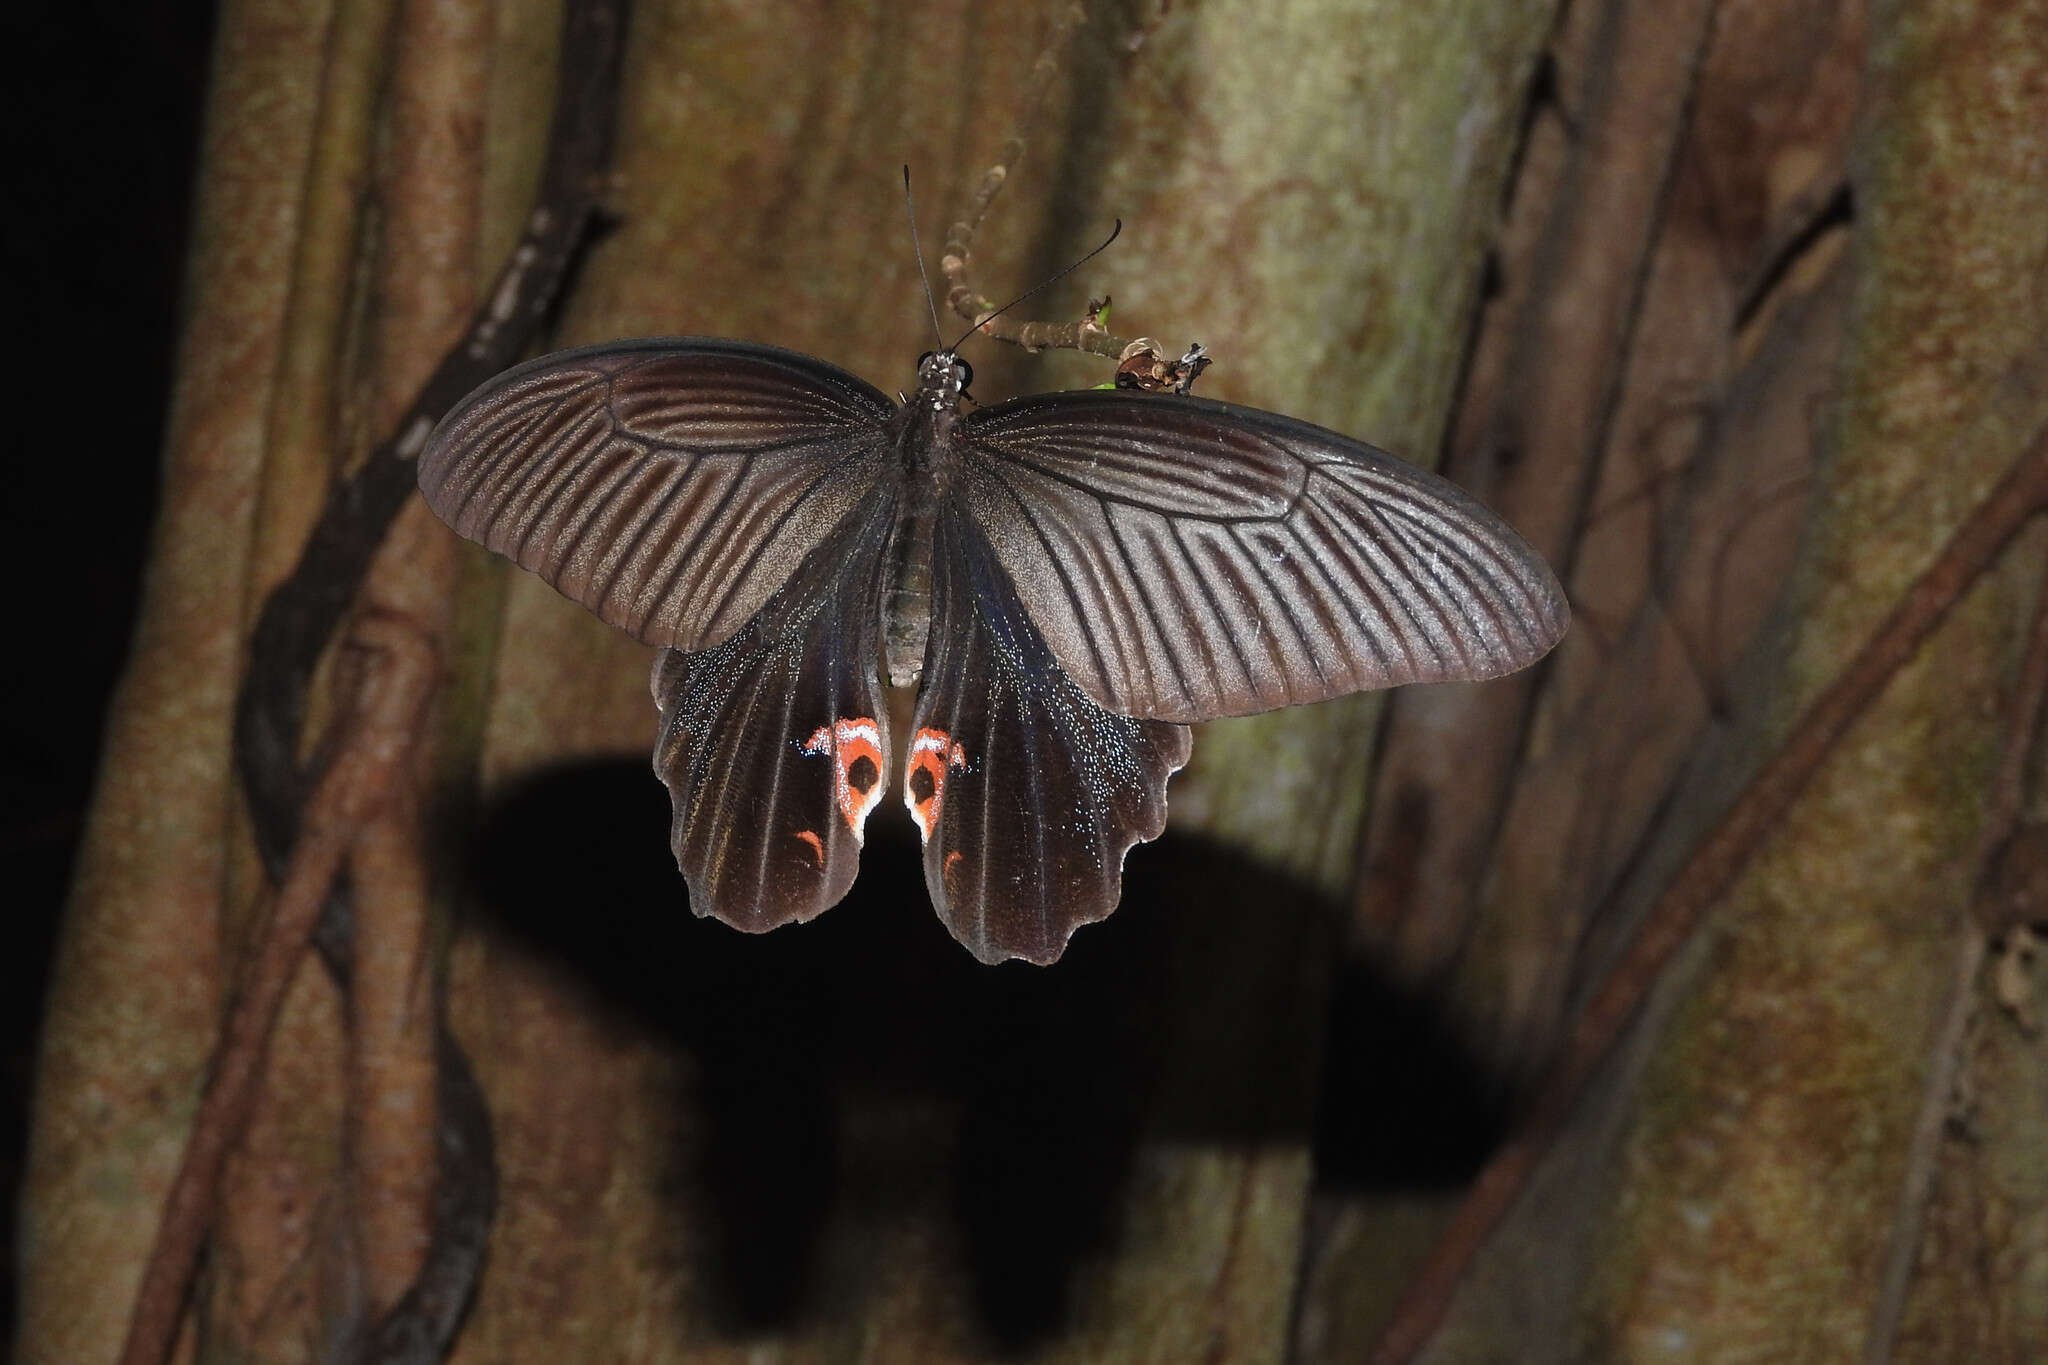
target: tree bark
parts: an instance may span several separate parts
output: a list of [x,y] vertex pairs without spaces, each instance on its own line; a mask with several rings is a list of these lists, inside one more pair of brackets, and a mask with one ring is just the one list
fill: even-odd
[[[300,964],[219,1201],[182,1348],[201,1360],[433,1359],[365,1346],[429,1255],[448,1039],[471,1060],[490,1112],[490,1246],[452,1360],[1346,1362],[1366,1357],[1457,1198],[1682,864],[1970,509],[2048,420],[2048,11],[2043,2],[1744,3],[1102,4],[1077,29],[972,254],[976,289],[1004,301],[1086,252],[1120,216],[1118,244],[1022,311],[1059,323],[1112,293],[1118,331],[1211,348],[1200,392],[1317,421],[1468,478],[1540,538],[1569,579],[1579,620],[1555,661],[1513,683],[1339,703],[1203,727],[1164,838],[1129,855],[1123,907],[1048,969],[978,967],[930,915],[908,820],[878,811],[855,893],[819,923],[751,939],[690,915],[651,774],[647,650],[407,508],[360,598],[432,640],[444,679],[410,785],[352,850],[353,965]],[[343,482],[399,419],[528,222],[555,96],[559,6],[535,0],[237,0],[222,12],[176,397],[146,603],[112,723],[50,997],[24,1206],[23,1362],[113,1359],[268,888],[230,757],[252,625]],[[1432,1306],[1430,1359],[1629,1359],[1665,1348],[1836,1359],[1865,1348],[1956,945],[2044,546],[2033,534],[2001,560],[1857,725],[1636,1019],[1520,1198]],[[896,170],[907,161],[928,251],[998,157],[1063,7],[639,3],[632,18],[606,209],[547,344],[662,333],[739,337],[809,352],[895,392],[931,343]],[[2042,1351],[2039,1043],[1990,1011],[1968,1039],[1977,1144],[1942,1147],[1896,1358],[2017,1358]],[[973,343],[977,399],[1106,381],[1101,358]],[[300,757],[351,697],[347,670],[319,670]]]

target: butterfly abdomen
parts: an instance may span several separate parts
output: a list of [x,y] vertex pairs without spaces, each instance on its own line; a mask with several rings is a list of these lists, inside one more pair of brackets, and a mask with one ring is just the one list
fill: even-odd
[[882,603],[883,674],[891,686],[915,687],[921,678],[931,621],[933,521],[941,496],[939,473],[929,458],[933,442],[916,438],[916,428],[935,416],[915,406],[905,410],[906,425],[897,445],[902,486],[884,560],[886,577]]

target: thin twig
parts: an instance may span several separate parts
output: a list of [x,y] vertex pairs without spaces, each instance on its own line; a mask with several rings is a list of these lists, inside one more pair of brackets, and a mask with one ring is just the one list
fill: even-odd
[[296,815],[307,782],[297,759],[308,681],[352,600],[393,517],[415,490],[415,460],[438,418],[472,389],[516,360],[537,332],[603,200],[627,12],[627,0],[576,0],[564,14],[560,90],[541,186],[524,231],[458,344],[451,348],[396,424],[395,434],[377,446],[359,471],[332,493],[292,573],[267,597],[251,635],[249,668],[236,704],[236,754],[260,854],[275,878],[294,848]]
[[1727,893],[1845,734],[2019,529],[2048,503],[2048,428],[2041,430],[2025,453],[1955,531],[1937,559],[1908,590],[1845,669],[1814,704],[1669,886],[1597,994],[1591,999],[1513,1136],[1494,1154],[1409,1287],[1372,1353],[1374,1365],[1404,1365],[1422,1349],[1445,1316],[1468,1266],[1520,1193],[1572,1113],[1585,1087],[1667,965],[1711,908]]
[[[942,251],[941,270],[949,285],[946,297],[949,308],[972,323],[998,308],[971,283],[972,246],[990,207],[1024,153],[1065,48],[1087,19],[1083,4],[1070,3],[1056,16],[1045,44],[1029,74],[1016,125],[983,178],[964,215],[950,226]],[[978,326],[975,332],[1034,351],[1046,349],[1072,349],[1112,358],[1120,357],[1128,342],[1105,331],[1092,315],[1071,324],[996,318]]]
[[1017,122],[969,204],[966,215],[952,224],[942,251],[942,270],[953,287],[948,293],[948,304],[968,320],[996,307],[965,286],[962,280],[970,259],[973,242],[993,202],[1026,149],[1027,143],[1065,46],[1086,20],[1085,8],[1077,0],[1056,15],[1044,45],[1028,76]]
[[165,1212],[138,1290],[120,1365],[162,1365],[172,1347],[200,1246],[213,1220],[215,1192],[226,1156],[240,1137],[253,1104],[272,1027],[342,862],[358,831],[406,780],[439,665],[432,646],[393,617],[368,617],[358,624],[353,642],[371,653],[363,682],[350,698],[353,709],[337,721],[338,749],[302,812],[300,836],[257,939],[252,957],[219,1041],[181,1166],[166,1198]]
[[2005,747],[1991,793],[1991,817],[1986,826],[1991,832],[1986,853],[2010,836],[2021,819],[2025,797],[2028,760],[2038,740],[2044,708],[2048,703],[2048,578],[2037,591],[2034,629],[2016,688]]
[[1982,929],[1967,915],[1958,930],[1956,954],[1947,993],[1947,1005],[1935,1043],[1910,1144],[1878,1293],[1874,1302],[1863,1355],[1864,1365],[1888,1365],[1919,1251],[1925,1211],[1933,1190],[1935,1170],[1951,1106],[1969,1021],[1975,1009],[1975,987],[1987,949]]
[[[1927,1071],[1890,1234],[1885,1264],[1873,1306],[1863,1357],[1866,1365],[1889,1365],[1918,1259],[1926,1211],[1931,1200],[1942,1142],[1953,1103],[1969,1022],[1977,1006],[1977,982],[1988,947],[1986,926],[1974,913],[1961,917],[1947,1005]],[[2007,735],[1973,865],[1983,886],[1986,871],[2018,825],[2024,800],[2026,763],[2036,740],[2048,691],[2048,578],[2044,578],[2036,597],[2034,627],[2007,718]]]

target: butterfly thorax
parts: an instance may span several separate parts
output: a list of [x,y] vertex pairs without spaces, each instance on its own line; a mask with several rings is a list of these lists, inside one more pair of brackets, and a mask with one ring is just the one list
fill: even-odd
[[887,576],[882,608],[882,634],[885,676],[892,686],[916,687],[921,677],[930,628],[933,521],[947,474],[946,457],[969,372],[950,352],[937,352],[920,362],[920,389],[897,414],[891,426],[901,483],[885,561]]

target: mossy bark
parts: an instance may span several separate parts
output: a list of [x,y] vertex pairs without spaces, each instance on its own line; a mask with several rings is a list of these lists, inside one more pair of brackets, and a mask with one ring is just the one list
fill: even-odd
[[[1867,1358],[1908,1155],[1979,871],[1976,863],[2017,665],[2047,556],[2038,530],[2023,537],[1858,723],[1668,978],[1520,1206],[1474,1267],[1427,1359]],[[1846,155],[1851,211],[1797,255],[1779,307],[1751,321],[1729,361],[1748,370],[1787,346],[1774,374],[1744,372],[1708,403],[1702,460],[1727,461],[1731,432],[1787,430],[1760,379],[1812,389],[1800,406],[1817,450],[1802,538],[1774,614],[1745,658],[1715,679],[1718,709],[1605,913],[1621,924],[1648,901],[1975,504],[2048,423],[2043,155],[2048,153],[2048,12],[2037,6],[1896,3],[1870,11],[1861,108]],[[1962,1064],[1966,1097],[1934,1096],[1974,1140],[1945,1142],[1893,1360],[2019,1359],[2040,1351],[2042,1199],[2038,1162],[2045,1111],[2026,1104],[2041,1048],[1973,982],[1982,1007]],[[1680,587],[1670,615],[1699,625],[1702,587]],[[1800,379],[1818,345],[1836,357],[1824,387]],[[1693,468],[1684,487],[1695,498],[1726,475]],[[1788,174],[1809,120],[1783,147]],[[1627,719],[1609,702],[1586,716]],[[1537,875],[1537,900],[1560,893]]]
[[[2044,560],[2035,536],[1974,591],[1846,741],[1700,943],[1622,1146],[1616,1243],[1604,1277],[1599,1327],[1614,1352],[1631,1355],[1681,1336],[1701,1358],[1757,1350],[1786,1358],[1845,1358],[1864,1349],[1907,1146],[1977,870],[1973,860],[2005,729],[2003,707]],[[1763,734],[1774,737],[1836,672],[1968,509],[2048,422],[2048,179],[2048,6],[1897,3],[1873,10],[1869,113],[1854,165],[1853,290],[1827,461],[1817,479],[1811,539],[1786,606],[1798,623],[1780,654]],[[2048,1319],[2016,1270],[2013,1231],[2038,1244],[2042,1189],[2004,1156],[2040,1146],[2047,1117],[2000,1104],[1997,1137],[1980,1164],[1951,1149],[1939,1202],[1950,1219],[1974,1199],[2002,1204],[2003,1229],[1981,1222],[1926,1244],[1896,1360],[2019,1359],[2040,1351]],[[1982,1021],[1989,1054],[2040,1053],[1995,1015]]]

